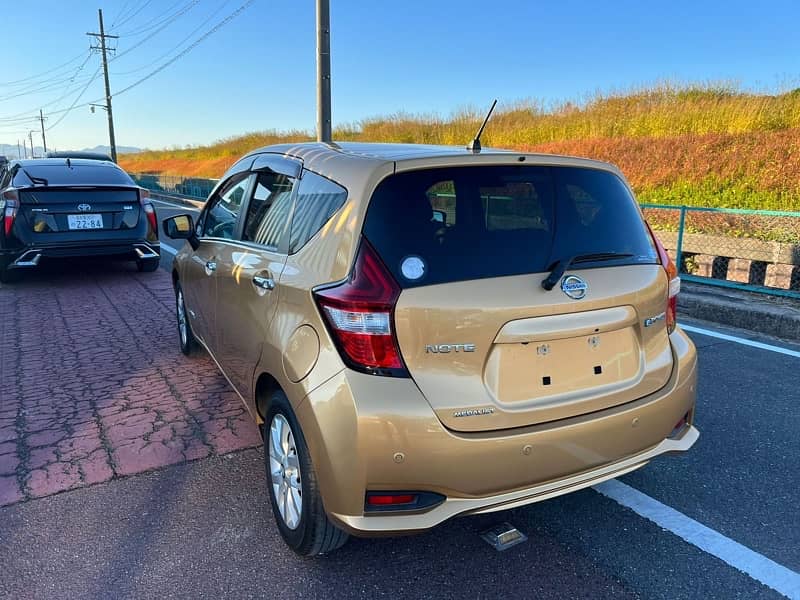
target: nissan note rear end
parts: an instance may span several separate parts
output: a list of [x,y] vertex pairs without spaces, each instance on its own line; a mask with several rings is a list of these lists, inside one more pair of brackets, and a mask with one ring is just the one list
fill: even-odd
[[[311,144],[265,148],[248,160],[256,188],[266,172],[256,168],[260,152],[297,163],[286,226],[286,244],[265,250],[267,271],[252,272],[253,259],[239,259],[237,279],[269,276],[273,307],[267,324],[249,323],[263,339],[240,386],[226,368],[223,312],[234,310],[216,303],[214,335],[199,336],[264,427],[268,485],[278,527],[289,546],[306,555],[329,551],[344,542],[346,533],[365,535],[422,531],[455,516],[507,509],[577,490],[634,470],[662,453],[687,451],[699,436],[693,425],[696,381],[696,349],[676,324],[677,269],[645,223],[624,177],[611,165],[582,159],[492,151],[475,154],[457,148],[347,144],[336,146]],[[200,249],[187,247],[177,257],[176,286],[182,282],[181,267]],[[303,192],[317,178],[339,194],[333,203],[323,190]],[[252,284],[229,298],[254,306]],[[189,313],[210,310],[196,294]],[[231,240],[244,245],[253,256],[260,251],[250,240]],[[203,237],[191,232],[193,246],[202,246]],[[254,213],[244,202],[241,220]]]

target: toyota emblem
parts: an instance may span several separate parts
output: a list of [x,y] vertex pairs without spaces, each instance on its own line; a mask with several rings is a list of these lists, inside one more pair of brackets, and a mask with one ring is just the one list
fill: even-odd
[[77,206],[78,211],[87,212],[91,210],[91,205],[90,205],[86,203],[82,203]]

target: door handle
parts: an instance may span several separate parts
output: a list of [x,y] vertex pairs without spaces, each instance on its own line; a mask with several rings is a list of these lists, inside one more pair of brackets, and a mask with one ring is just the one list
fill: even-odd
[[211,260],[213,261],[207,261],[205,264],[205,271],[206,275],[211,275],[215,272],[217,268],[217,264],[216,261]]
[[252,279],[253,284],[260,293],[273,290],[275,286],[275,283],[273,279],[269,277],[261,275],[255,275]]

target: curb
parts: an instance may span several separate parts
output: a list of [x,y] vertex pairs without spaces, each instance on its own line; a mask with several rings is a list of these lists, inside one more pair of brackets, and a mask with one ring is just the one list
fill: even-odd
[[762,294],[726,289],[683,282],[681,292],[678,298],[678,312],[687,316],[729,326],[740,328],[791,341],[800,341],[800,302],[792,299],[772,297]]

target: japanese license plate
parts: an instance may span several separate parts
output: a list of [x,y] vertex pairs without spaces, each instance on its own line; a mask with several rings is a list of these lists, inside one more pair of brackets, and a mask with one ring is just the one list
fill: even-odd
[[82,214],[80,215],[68,215],[68,226],[70,230],[97,229],[103,229],[103,220],[101,214]]

